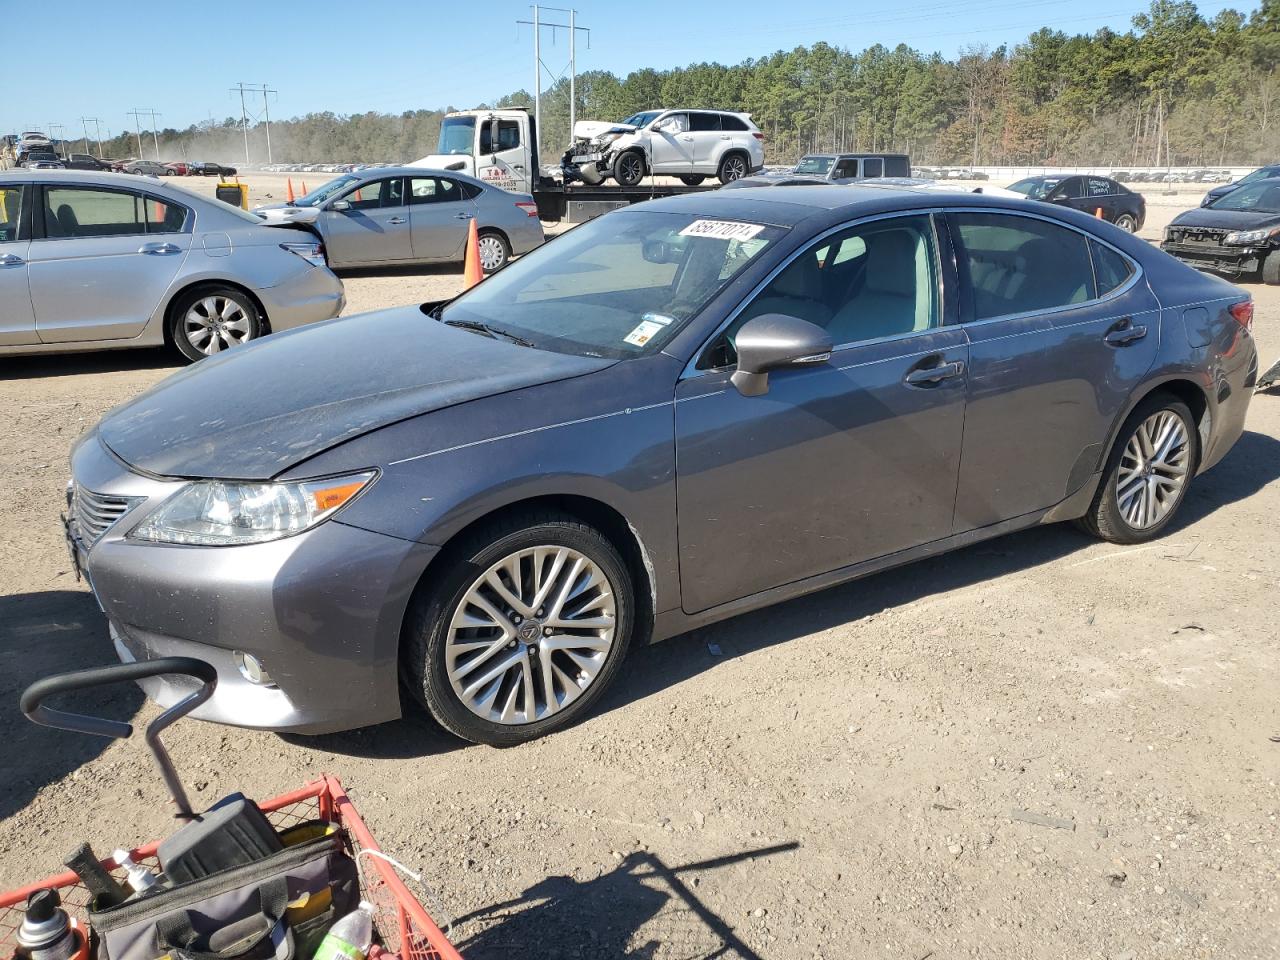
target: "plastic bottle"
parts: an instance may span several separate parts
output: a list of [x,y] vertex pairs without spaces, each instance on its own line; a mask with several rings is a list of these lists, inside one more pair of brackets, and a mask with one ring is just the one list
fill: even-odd
[[61,909],[60,897],[55,890],[38,890],[28,898],[25,914],[17,936],[17,955],[25,960],[70,960],[79,950],[80,944],[67,913]]
[[157,877],[143,866],[138,864],[133,861],[128,851],[120,849],[113,852],[113,858],[118,866],[127,871],[129,886],[138,894],[144,894],[157,884]]
[[335,923],[322,940],[314,956],[314,960],[364,960],[372,945],[374,905],[366,901],[361,901],[357,910],[343,917]]

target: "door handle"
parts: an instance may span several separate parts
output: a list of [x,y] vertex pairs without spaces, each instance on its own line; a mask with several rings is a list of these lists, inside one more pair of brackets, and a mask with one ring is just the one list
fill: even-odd
[[726,141],[731,139],[732,138],[728,135],[723,135],[718,139],[724,140]]
[[943,381],[962,375],[964,371],[964,363],[960,361],[953,361],[929,367],[917,367],[906,374],[903,381],[907,386],[920,386],[924,387],[933,386]]
[[469,213],[459,213],[454,215],[454,219],[465,220],[473,219],[474,215]]
[[390,218],[387,222],[391,224],[397,225],[407,223],[406,219],[402,217],[397,216]]
[[138,252],[141,254],[152,255],[168,255],[180,252],[180,248],[174,244],[165,242],[167,243],[148,243],[139,248]]
[[1106,343],[1113,346],[1124,346],[1137,341],[1145,337],[1147,333],[1147,327],[1140,325],[1132,325],[1130,318],[1125,318],[1107,332],[1103,338]]
[[8,253],[0,255],[0,266],[14,266],[24,264],[25,260],[18,256]]
[[694,138],[690,136],[682,136],[681,139],[688,142],[692,142]]

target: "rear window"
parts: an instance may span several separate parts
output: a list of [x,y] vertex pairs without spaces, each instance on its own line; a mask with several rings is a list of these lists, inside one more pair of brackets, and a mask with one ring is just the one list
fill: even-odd
[[885,164],[884,168],[886,177],[908,177],[911,175],[910,164],[908,158],[904,156],[891,157],[885,157]]
[[1091,240],[1090,245],[1095,273],[1098,297],[1102,297],[1122,286],[1134,272],[1130,262],[1118,253],[1096,241]]
[[746,122],[739,117],[724,113],[721,117],[722,130],[729,131],[742,132],[750,129]]

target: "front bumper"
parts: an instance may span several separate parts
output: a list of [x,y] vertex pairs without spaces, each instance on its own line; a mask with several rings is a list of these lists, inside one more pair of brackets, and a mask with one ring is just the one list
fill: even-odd
[[1234,277],[1258,272],[1270,250],[1264,247],[1230,247],[1207,244],[1189,244],[1165,240],[1161,244],[1161,249],[1185,263],[1198,269]]
[[[87,544],[72,534],[72,547],[109,624],[117,654],[125,661],[175,655],[193,656],[212,663],[220,675],[215,695],[192,715],[229,725],[320,734],[374,724],[400,717],[398,662],[400,629],[410,594],[437,548],[327,521],[304,533],[269,543],[231,547],[188,547],[128,541],[126,534],[156,505],[179,488],[182,482],[144,478],[125,469],[92,434],[76,448],[72,463],[75,482],[101,495],[140,498],[96,543]],[[193,690],[194,681],[161,677],[142,684],[148,696],[169,706]],[[255,655],[275,681],[270,687],[253,683],[240,674],[234,655],[237,650]]]

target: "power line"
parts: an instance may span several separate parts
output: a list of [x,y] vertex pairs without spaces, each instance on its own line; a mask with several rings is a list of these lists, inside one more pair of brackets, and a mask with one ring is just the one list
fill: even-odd
[[[555,30],[562,29],[568,32],[570,51],[568,68],[570,72],[570,136],[576,119],[576,35],[579,30],[587,34],[589,47],[590,43],[590,29],[576,26],[576,10],[568,8],[542,7],[532,4],[533,20],[516,20],[517,25],[527,25],[532,26],[535,66],[535,126],[541,139],[541,116],[540,112],[542,76],[544,69],[549,75],[553,72],[546,67],[541,55],[541,31],[545,28],[551,29],[553,44],[555,37]],[[544,10],[569,14],[569,24],[554,23],[541,20],[540,13]],[[557,79],[563,76],[563,69],[557,74]]]
[[82,117],[80,118],[84,130],[85,152],[89,154],[89,139],[87,127],[87,122],[93,122],[95,125],[96,138],[98,145],[98,155],[101,160],[103,155],[100,122],[98,118],[94,117]]
[[249,144],[249,113],[245,98],[246,93],[260,93],[263,98],[263,113],[266,136],[267,157],[270,164],[272,155],[270,136],[268,95],[277,95],[278,91],[269,88],[266,83],[259,85],[240,82],[234,87],[229,89],[231,93],[239,93],[242,111],[242,121],[246,166],[250,163]]

